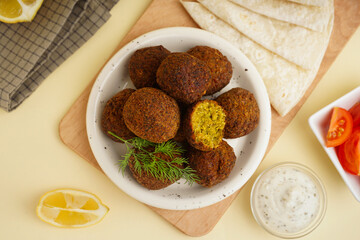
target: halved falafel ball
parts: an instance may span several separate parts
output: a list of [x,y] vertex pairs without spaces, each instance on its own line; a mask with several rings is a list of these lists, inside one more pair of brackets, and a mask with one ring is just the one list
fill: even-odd
[[109,99],[106,104],[102,114],[101,121],[101,128],[103,132],[113,140],[117,142],[122,142],[122,141],[114,137],[107,132],[110,131],[114,133],[118,136],[126,140],[135,137],[135,134],[130,131],[127,127],[124,122],[123,115],[123,110],[125,103],[133,92],[136,90],[132,89],[124,89]]
[[[179,179],[172,181],[168,179],[164,179],[163,181],[156,178],[149,173],[142,169],[141,173],[138,172],[135,167],[134,158],[132,155],[129,160],[129,168],[133,176],[139,184],[151,190],[156,190],[164,188],[172,184]],[[161,153],[154,153],[155,156],[160,158],[165,161],[170,162],[172,161],[172,158],[165,154]],[[155,148],[151,147],[144,149],[149,152],[153,152]],[[182,168],[184,167],[178,164],[175,164],[178,168]],[[179,157],[183,157],[180,155],[174,155],[173,158]],[[141,152],[139,150],[135,150],[136,154],[137,153]],[[158,161],[157,159],[154,161]]]
[[230,81],[233,73],[232,66],[231,62],[217,49],[206,46],[196,46],[187,51],[187,53],[205,62],[210,69],[211,73],[211,79],[209,87],[206,91],[206,95],[211,95],[225,87]]
[[189,109],[184,119],[185,133],[188,143],[193,147],[199,150],[204,151],[209,151],[214,149],[218,147],[222,140],[223,136],[223,132],[225,125],[226,114],[223,108],[216,102],[212,100],[202,100],[192,105]]
[[162,143],[174,137],[178,130],[180,123],[180,113],[179,108],[175,100],[158,89],[145,87],[135,91],[126,102],[123,111],[123,115],[126,126],[136,135],[139,137],[154,143]]
[[161,45],[158,46],[148,47],[139,49],[131,56],[128,67],[129,71],[129,75],[135,87],[138,89],[145,87],[154,87],[156,84],[156,73],[158,68],[161,63],[171,52],[165,48]]
[[237,138],[248,134],[254,130],[258,126],[260,114],[260,111],[256,100],[253,94],[249,91],[245,89],[241,88],[233,88],[227,92],[222,94],[215,99],[224,109],[226,113],[226,123],[224,131],[224,138]]
[[171,53],[168,57],[163,60],[157,71],[157,78],[156,80],[161,89],[178,101],[182,102],[186,104],[190,104],[201,99],[209,86],[211,78],[211,73],[209,67],[202,61],[187,53]]
[[192,169],[196,170],[196,173],[200,179],[197,183],[203,186],[207,187],[211,187],[219,183],[228,177],[232,170],[234,166],[236,161],[236,157],[233,148],[225,141],[223,139],[219,146],[215,150],[205,152],[192,148],[191,147],[188,151],[189,164]]

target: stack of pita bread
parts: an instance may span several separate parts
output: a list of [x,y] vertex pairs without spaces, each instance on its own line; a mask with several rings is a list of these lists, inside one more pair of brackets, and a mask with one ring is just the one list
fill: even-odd
[[184,7],[199,26],[224,38],[241,50],[253,63],[262,77],[266,87],[273,108],[282,116],[286,115],[300,100],[315,77],[328,45],[333,26],[334,14],[333,0],[206,0],[188,1],[180,0]]

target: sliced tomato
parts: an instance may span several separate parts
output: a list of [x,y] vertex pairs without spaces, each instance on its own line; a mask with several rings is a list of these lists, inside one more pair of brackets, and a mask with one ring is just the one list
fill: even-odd
[[344,170],[352,174],[356,175],[360,175],[360,128],[356,128],[345,143],[340,145],[337,149],[337,152],[338,158]]
[[332,114],[328,131],[326,138],[326,146],[329,147],[333,147],[338,146],[343,143],[348,139],[351,134],[353,127],[353,122],[351,114],[346,110],[342,108],[336,107],[334,107]]
[[349,111],[352,116],[353,120],[353,126],[355,127],[360,126],[360,102],[357,102],[357,103],[353,105]]

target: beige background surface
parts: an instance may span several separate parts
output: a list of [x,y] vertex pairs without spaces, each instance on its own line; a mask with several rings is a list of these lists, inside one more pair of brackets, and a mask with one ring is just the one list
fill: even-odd
[[[131,198],[121,191],[104,175],[70,150],[61,141],[58,134],[58,124],[73,103],[110,56],[115,48],[150,2],[150,0],[121,0],[112,11],[113,16],[89,41],[51,75],[46,80],[19,108],[9,114],[0,109],[0,239],[190,239],[144,205]],[[201,239],[277,239],[258,226],[251,213],[249,200],[251,187],[257,175],[263,170],[273,164],[286,161],[301,162],[316,171],[325,184],[328,196],[328,207],[324,220],[316,230],[302,239],[359,239],[358,227],[360,216],[360,204],[352,195],[312,133],[307,122],[309,116],[324,106],[360,85],[360,30],[359,28],[340,55],[262,163],[254,175],[213,230]],[[82,189],[95,193],[110,207],[110,211],[103,221],[92,227],[81,229],[60,229],[44,223],[36,217],[35,208],[41,195],[50,190],[64,187]]]

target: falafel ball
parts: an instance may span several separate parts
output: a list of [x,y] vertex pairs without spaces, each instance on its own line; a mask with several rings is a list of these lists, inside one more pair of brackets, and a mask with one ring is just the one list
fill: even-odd
[[204,151],[209,151],[214,149],[218,147],[222,140],[223,136],[223,131],[225,126],[226,120],[226,114],[224,110],[216,101],[210,100],[202,100],[192,105],[189,109],[185,117],[184,122],[185,133],[188,143],[193,147],[199,150]]
[[127,127],[124,122],[123,115],[123,110],[125,103],[133,92],[136,90],[132,89],[124,89],[109,99],[106,104],[102,114],[101,121],[101,128],[103,132],[113,140],[117,142],[122,142],[122,141],[114,137],[107,132],[110,131],[114,133],[118,136],[126,140],[135,137],[135,134],[130,131]]
[[138,89],[145,87],[154,87],[156,84],[156,73],[158,68],[161,63],[171,52],[165,48],[161,45],[157,46],[153,46],[139,49],[131,56],[128,67],[129,71],[129,75],[135,87]]
[[191,147],[188,151],[189,164],[192,169],[196,170],[196,173],[200,179],[197,183],[203,186],[207,187],[211,187],[219,183],[228,177],[232,170],[234,166],[236,161],[236,157],[233,148],[225,141],[223,139],[219,146],[215,150],[205,152],[192,148]]
[[201,99],[201,98],[206,92],[209,86],[211,78],[211,73],[209,67],[202,61],[187,53],[171,53],[168,57],[163,60],[157,71],[157,78],[156,80],[161,89],[175,99],[186,104],[191,104]]
[[258,126],[260,114],[260,111],[256,100],[253,94],[249,91],[245,89],[241,88],[234,88],[224,93],[215,99],[224,109],[226,113],[226,123],[224,131],[224,138],[237,138],[248,134],[254,130]]
[[206,91],[206,95],[211,95],[225,87],[230,81],[232,76],[233,71],[232,69],[232,65],[228,59],[217,49],[206,46],[196,46],[187,51],[187,53],[205,62],[210,69],[211,73],[211,79],[209,87]]
[[179,143],[185,143],[186,141],[185,129],[184,124],[184,120],[187,110],[189,106],[183,103],[179,102],[177,102],[180,110],[180,116],[181,114],[180,121],[180,125],[177,133],[173,139],[175,141]]
[[158,89],[146,87],[135,91],[126,102],[123,111],[123,116],[126,126],[137,136],[154,143],[162,143],[174,137],[178,130],[180,123],[180,113],[179,108],[175,100]]
[[[154,177],[154,176],[142,169],[141,173],[140,173],[136,170],[134,160],[135,160],[133,156],[131,156],[129,160],[129,168],[133,176],[139,184],[151,190],[158,190],[166,187],[172,184],[179,179],[174,180],[172,181],[168,179],[164,179],[163,181]],[[155,156],[160,158],[168,162],[172,162],[172,158],[165,154],[161,153],[154,153]],[[144,149],[147,151],[150,152],[154,152],[154,147],[149,147]],[[181,155],[174,155],[173,158],[182,157]],[[184,167],[178,164],[175,164],[178,168],[182,168]],[[137,153],[141,152],[139,150],[135,150],[136,154]],[[158,161],[157,159],[154,161]]]
[[174,138],[172,139],[175,141],[179,143],[187,142],[186,141],[186,137],[184,125],[184,121],[181,121],[180,124],[179,128]]

